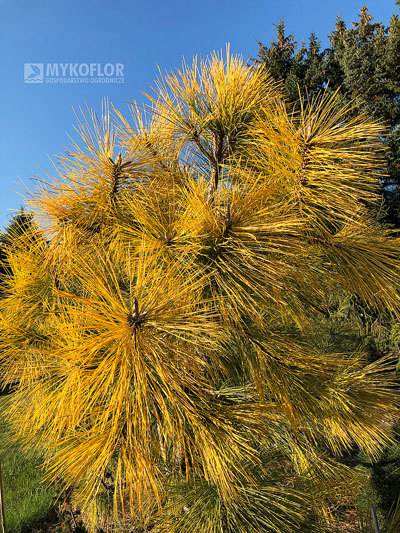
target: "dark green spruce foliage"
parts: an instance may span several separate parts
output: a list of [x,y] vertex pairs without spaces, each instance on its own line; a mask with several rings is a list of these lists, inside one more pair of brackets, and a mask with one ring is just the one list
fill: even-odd
[[277,39],[268,46],[259,43],[259,50],[256,62],[265,64],[275,78],[283,81],[290,99],[294,101],[298,99],[299,91],[303,94],[307,92],[312,94],[327,86],[330,91],[340,90],[342,103],[353,101],[356,105],[354,112],[364,111],[370,116],[384,121],[388,127],[385,143],[388,149],[386,153],[387,165],[387,176],[381,177],[389,208],[389,220],[399,227],[400,219],[400,132],[399,128],[400,114],[400,20],[398,14],[393,14],[387,27],[381,22],[375,22],[365,5],[360,11],[359,20],[348,27],[340,17],[336,21],[335,29],[329,35],[330,46],[323,49],[320,42],[314,32],[310,35],[308,44],[303,43],[299,48],[294,34],[287,34],[282,19],[276,27]]

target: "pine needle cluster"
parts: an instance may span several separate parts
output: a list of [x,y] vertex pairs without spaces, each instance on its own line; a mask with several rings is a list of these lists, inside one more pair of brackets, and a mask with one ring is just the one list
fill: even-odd
[[0,303],[0,366],[2,383],[14,388],[7,411],[18,439],[42,452],[47,476],[70,492],[90,530],[122,531],[134,526],[158,532],[268,532],[323,531],[334,526],[334,508],[353,504],[362,475],[337,459],[356,445],[373,459],[390,439],[397,404],[392,361],[384,359],[368,365],[363,352],[339,353],[329,343],[315,342],[323,334],[317,317],[326,315],[327,296],[341,291],[358,297],[370,307],[398,313],[400,301],[397,289],[399,240],[376,222],[380,206],[379,179],[384,171],[381,140],[383,125],[362,115],[354,117],[349,105],[338,110],[336,95],[325,94],[289,107],[281,88],[262,68],[252,69],[228,53],[183,66],[180,71],[160,78],[144,111],[132,103],[130,120],[106,103],[101,116],[83,114],[77,129],[82,140],[58,160],[58,177],[41,182],[26,200],[36,223],[5,245],[8,265],[3,281],[4,296]]

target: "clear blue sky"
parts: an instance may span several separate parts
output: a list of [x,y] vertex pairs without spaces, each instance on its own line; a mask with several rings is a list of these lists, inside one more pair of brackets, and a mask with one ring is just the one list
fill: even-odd
[[[268,44],[274,37],[274,25],[283,17],[288,31],[295,34],[299,41],[307,40],[310,31],[315,31],[323,44],[327,45],[326,35],[332,30],[338,13],[349,25],[356,19],[364,0],[251,0],[245,1],[205,0],[195,2],[188,0],[155,1],[53,0],[0,0],[1,82],[0,227],[4,226],[12,211],[18,208],[23,200],[16,191],[24,191],[16,182],[18,178],[28,184],[33,175],[44,175],[43,169],[53,172],[47,155],[61,154],[70,144],[66,133],[72,133],[75,120],[73,109],[87,104],[98,110],[105,95],[121,110],[126,110],[126,103],[134,100],[143,101],[140,91],[147,91],[157,75],[157,63],[164,72],[180,66],[182,58],[190,59],[196,53],[204,56],[215,50],[225,49],[226,43],[230,43],[232,52],[242,54],[245,58],[257,56],[257,39]],[[124,63],[124,84],[108,85],[60,85],[24,83],[24,63]],[[392,12],[397,11],[394,0],[374,0],[367,3],[374,18],[387,24]]]

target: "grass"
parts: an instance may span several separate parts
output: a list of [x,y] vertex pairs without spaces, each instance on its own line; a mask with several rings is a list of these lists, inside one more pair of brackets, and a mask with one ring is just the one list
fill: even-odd
[[7,533],[21,533],[37,531],[43,531],[39,525],[45,523],[52,511],[54,503],[52,492],[41,483],[42,475],[39,466],[40,462],[38,458],[30,458],[25,455],[18,444],[11,442],[9,428],[2,412],[2,407],[4,403],[4,396],[0,396],[0,461],[2,472],[4,500]]

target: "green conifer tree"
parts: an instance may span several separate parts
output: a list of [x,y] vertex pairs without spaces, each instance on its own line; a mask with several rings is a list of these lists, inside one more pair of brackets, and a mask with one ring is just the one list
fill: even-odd
[[294,35],[286,35],[283,21],[278,24],[276,41],[267,46],[260,44],[257,62],[265,65],[274,78],[284,82],[287,93],[293,102],[297,101],[300,87],[301,93],[315,94],[324,87],[328,85],[328,91],[340,90],[339,106],[351,102],[354,106],[354,113],[364,112],[378,120],[383,120],[390,128],[385,135],[387,174],[381,177],[390,210],[390,220],[398,226],[400,218],[400,102],[399,98],[400,86],[400,20],[398,14],[392,14],[388,28],[380,22],[374,22],[365,5],[360,12],[359,19],[349,29],[340,17],[336,21],[335,29],[329,34],[330,46],[321,51],[319,40],[312,33],[308,45],[303,44],[298,51]]

